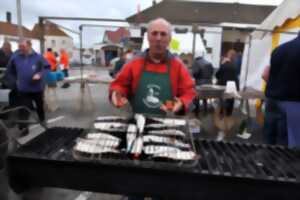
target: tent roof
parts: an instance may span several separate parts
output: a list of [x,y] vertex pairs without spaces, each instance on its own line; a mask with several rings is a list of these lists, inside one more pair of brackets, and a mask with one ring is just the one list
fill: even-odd
[[[285,0],[266,18],[258,28],[259,29],[273,30],[277,27],[278,27],[282,26],[285,22],[286,20],[290,19],[294,19],[300,16],[300,1],[298,0]],[[255,31],[253,34],[254,38],[259,38],[263,37],[264,33],[260,31]]]

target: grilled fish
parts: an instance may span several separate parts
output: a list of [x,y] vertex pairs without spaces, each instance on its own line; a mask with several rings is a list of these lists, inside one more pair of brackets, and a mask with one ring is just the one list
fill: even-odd
[[163,118],[158,118],[155,117],[151,118],[152,120],[163,123],[164,125],[177,126],[185,126],[186,124],[186,120],[179,119]]
[[134,124],[129,124],[127,129],[127,133],[137,133],[137,126]]
[[120,143],[120,141],[118,140],[104,140],[88,139],[79,138],[75,141],[78,143],[90,145],[92,147],[96,147],[98,146],[103,147],[107,147],[116,148]]
[[132,155],[133,153],[135,157],[138,158],[141,153],[142,153],[143,147],[143,141],[142,137],[137,137],[134,141],[133,146],[131,151]]
[[88,133],[86,136],[87,139],[91,139],[102,140],[113,140],[120,141],[120,138],[116,137],[106,133],[102,133],[101,132],[97,133]]
[[182,127],[181,125],[171,124],[155,123],[150,123],[152,124],[148,124],[147,123],[146,128],[157,129],[164,129],[173,128],[177,128]]
[[80,152],[94,154],[111,153],[119,153],[119,151],[115,149],[108,147],[99,146],[95,145],[91,145],[87,143],[81,142],[80,142],[75,145],[74,150]]
[[165,136],[177,136],[184,137],[186,136],[185,133],[179,130],[173,129],[167,129],[163,130],[152,130],[148,131],[148,134],[151,134]]
[[163,137],[154,135],[145,135],[147,136],[143,136],[143,142],[146,143],[163,143],[173,145],[178,147],[187,148],[191,148],[191,145],[186,143],[184,143],[178,140],[167,137]]
[[126,139],[127,141],[127,152],[130,152],[133,147],[133,145],[137,135],[137,126],[134,124],[129,124],[127,131]]
[[144,147],[144,150],[145,154],[152,155],[153,157],[157,157],[166,158],[177,160],[192,160],[196,158],[196,154],[194,152],[190,151],[183,151],[177,148],[166,146],[147,145],[147,146]]
[[146,124],[146,119],[144,115],[140,114],[135,114],[134,118],[135,118],[137,126],[139,133],[143,133],[144,132],[145,122]]
[[171,153],[175,154],[181,151],[180,150],[180,149],[174,147],[159,145],[149,145],[145,146],[143,150],[144,150],[145,154],[150,154],[148,155],[156,154],[167,153]]
[[153,157],[156,158],[167,158],[175,160],[195,160],[197,157],[195,153],[191,151],[182,151],[175,154],[171,153],[164,153],[154,154]]
[[115,121],[127,121],[128,118],[124,117],[116,116],[99,116],[101,117],[97,117],[95,121],[96,122],[107,122],[112,121],[110,122]]
[[103,131],[119,131],[124,132],[128,129],[127,128],[128,125],[124,123],[112,122],[97,122],[95,123],[94,124],[95,128]]

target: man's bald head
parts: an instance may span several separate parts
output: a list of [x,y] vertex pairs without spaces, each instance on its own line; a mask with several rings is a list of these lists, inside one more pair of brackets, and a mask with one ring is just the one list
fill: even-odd
[[150,55],[157,58],[164,57],[171,41],[171,24],[166,20],[162,18],[158,18],[150,22],[148,26],[148,35],[149,47]]
[[167,27],[169,35],[171,36],[172,31],[172,27],[171,25],[166,19],[162,18],[159,18],[155,19],[149,22],[148,27],[148,35],[149,33],[153,27],[154,25],[154,27],[158,25],[163,25]]

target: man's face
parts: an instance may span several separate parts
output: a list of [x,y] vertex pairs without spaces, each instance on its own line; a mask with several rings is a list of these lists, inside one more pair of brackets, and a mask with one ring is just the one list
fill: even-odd
[[171,40],[171,37],[168,26],[164,23],[160,22],[155,22],[157,23],[153,23],[149,28],[148,33],[148,38],[150,50],[151,53],[158,54],[165,53],[165,52],[168,47]]
[[11,47],[10,43],[4,43],[3,48],[4,51],[6,52],[10,52],[11,51]]
[[28,45],[26,41],[23,41],[19,43],[19,50],[20,50],[22,54],[28,54],[29,52],[31,47]]

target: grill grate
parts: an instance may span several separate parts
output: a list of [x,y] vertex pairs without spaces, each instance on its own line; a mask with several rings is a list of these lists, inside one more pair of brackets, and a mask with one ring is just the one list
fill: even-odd
[[199,140],[196,144],[197,151],[203,157],[199,161],[199,168],[201,173],[208,174],[228,176],[239,177],[243,177],[255,179],[274,180],[278,181],[295,182],[299,182],[299,170],[293,165],[297,165],[300,161],[299,157],[294,151],[285,149],[283,147],[249,144],[228,143],[204,140]]
[[[181,167],[187,164],[194,171],[193,167],[197,168],[200,174],[245,178],[266,180],[286,182],[299,182],[300,168],[299,170],[300,156],[297,151],[291,150],[278,146],[273,146],[250,144],[246,144],[219,142],[207,140],[195,140],[195,150],[200,156],[197,161],[192,163],[176,162],[169,160],[155,160],[151,157],[143,156],[139,159],[138,164],[146,166],[150,164],[153,166],[160,166],[171,169],[174,164]],[[57,160],[68,160],[76,162],[73,156],[73,149],[77,137],[86,135],[87,130],[80,129],[58,128],[52,128],[18,150],[22,156],[42,158]],[[91,155],[85,161],[109,162],[122,163],[126,165],[136,165],[137,161],[127,154],[125,150],[119,154],[107,154]]]

